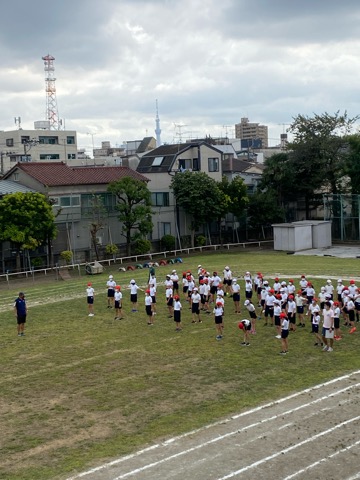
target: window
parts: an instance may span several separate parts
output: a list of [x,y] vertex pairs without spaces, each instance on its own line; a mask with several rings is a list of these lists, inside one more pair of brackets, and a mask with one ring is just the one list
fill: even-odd
[[55,145],[53,144],[58,144],[58,137],[56,136],[39,136],[39,143],[42,144],[50,144]]
[[162,164],[164,157],[162,156],[158,156],[160,157],[155,157],[152,163],[152,166],[160,166]]
[[171,235],[171,223],[169,222],[159,222],[159,237],[161,238],[165,235]]
[[52,206],[58,206],[60,205],[59,198],[60,197],[49,197],[49,200]]
[[13,181],[19,181],[19,173],[15,172],[13,175]]
[[193,158],[195,159],[179,159],[179,170],[182,171],[186,170],[195,171],[199,171],[199,163],[198,158]]
[[76,159],[76,154],[72,153],[74,154],[67,154],[67,158],[70,160]]
[[65,196],[59,197],[59,205],[62,207],[72,207],[79,206],[80,204],[80,196],[76,195],[77,196]]
[[208,171],[211,172],[218,172],[219,170],[219,159],[217,158],[208,158]]
[[108,193],[100,193],[96,194],[81,194],[81,206],[82,214],[91,214],[96,206],[97,205],[101,211],[101,209],[109,213],[116,211],[116,198],[114,194]]
[[155,206],[169,206],[169,193],[167,192],[163,192],[159,193],[152,193],[151,196],[152,205]]
[[30,136],[21,136],[21,142],[22,144],[26,143],[30,141]]
[[61,157],[60,156],[59,154],[40,154],[40,160],[57,160]]
[[11,139],[6,139],[6,146],[9,147],[13,147],[14,145],[14,141],[11,137]]
[[66,139],[67,144],[75,144],[75,137],[73,136],[67,136],[67,141]]

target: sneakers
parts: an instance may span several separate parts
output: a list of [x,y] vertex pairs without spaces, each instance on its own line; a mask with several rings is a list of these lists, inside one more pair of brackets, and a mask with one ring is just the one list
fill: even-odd
[[18,333],[18,336],[22,336],[22,334],[20,333]]
[[89,313],[88,317],[89,316],[90,317],[94,316],[94,313]]
[[328,351],[328,347],[329,348],[326,344],[323,348],[323,351]]
[[280,339],[281,339],[281,335],[276,335],[275,338]]
[[334,336],[334,339],[337,341],[339,341],[343,338],[340,336]]
[[221,335],[217,335],[216,338],[216,340],[221,340],[222,338],[222,336]]
[[287,352],[286,351],[282,351],[281,350],[280,355],[286,355]]
[[246,342],[241,342],[241,344],[239,345],[246,346]]
[[245,346],[250,346],[250,343],[245,343]]
[[357,329],[355,328],[357,327],[352,327],[349,332],[351,334],[355,333]]
[[327,351],[330,352],[334,351],[333,350],[333,348],[332,347],[328,347]]

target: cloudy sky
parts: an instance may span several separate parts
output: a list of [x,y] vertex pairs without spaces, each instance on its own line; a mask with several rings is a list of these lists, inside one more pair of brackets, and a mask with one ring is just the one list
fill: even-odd
[[49,53],[54,56],[58,111],[67,128],[78,131],[78,145],[90,150],[93,142],[100,147],[101,141],[110,140],[112,145],[119,145],[126,141],[155,135],[155,105],[158,98],[163,143],[192,137],[234,135],[234,125],[243,117],[269,126],[270,145],[278,144],[279,136],[297,114],[330,113],[346,110],[352,118],[360,113],[359,83],[360,65],[360,2],[356,0],[304,0],[300,2],[288,0],[70,0],[53,2],[46,0],[1,0],[0,55],[0,130],[15,129],[14,117],[21,116],[23,129],[33,128],[33,121],[45,119],[46,104],[43,56]]

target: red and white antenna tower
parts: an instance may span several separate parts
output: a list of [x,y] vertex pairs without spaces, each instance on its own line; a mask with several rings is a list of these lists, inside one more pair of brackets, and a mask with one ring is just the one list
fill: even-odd
[[45,81],[46,93],[46,120],[49,121],[50,129],[53,130],[60,130],[61,123],[59,119],[57,103],[56,94],[56,90],[54,73],[55,69],[54,66],[54,62],[55,58],[49,54],[41,58],[44,60]]

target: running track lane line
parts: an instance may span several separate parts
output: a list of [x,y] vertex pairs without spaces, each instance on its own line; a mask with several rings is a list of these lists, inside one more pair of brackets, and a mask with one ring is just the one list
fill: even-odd
[[[283,480],[289,480],[301,474],[306,472],[311,469],[327,461],[328,460],[333,458],[342,453],[348,452],[350,450],[360,444],[360,440],[351,445],[335,452],[334,453],[323,458],[318,461],[313,463],[302,469],[284,478]],[[348,479],[349,480],[360,478],[360,473],[359,473],[354,476]]]
[[[75,480],[92,474],[96,472],[121,463],[147,452],[165,446],[178,440],[194,434],[231,421],[239,418],[279,404],[315,390],[322,388],[342,380],[348,379],[355,375],[360,373],[360,369],[351,373],[317,385],[295,393],[283,398],[241,413],[237,415],[233,416],[229,419],[223,420],[178,436],[168,440],[160,444],[156,444],[152,446],[100,466],[68,478],[67,480]],[[241,430],[237,430],[211,440],[194,448],[180,452],[174,455],[127,473],[113,480],[120,480],[129,476],[180,456],[207,445],[213,443],[222,439],[240,432]],[[281,416],[285,415],[314,404],[360,385],[354,384],[308,403],[282,413]],[[278,418],[279,414],[260,421],[243,428],[248,429]]]
[[[229,474],[216,480],[227,480],[236,476],[240,475],[240,474],[276,458],[281,455],[285,454],[301,446],[311,442],[315,440],[336,430],[341,427],[349,424],[355,421],[360,420],[360,416],[352,418],[337,425],[336,426],[324,431],[309,438],[269,456],[265,457],[260,460]],[[118,480],[117,478],[113,480]]]
[[[184,450],[173,455],[131,471],[114,478],[113,480],[121,480],[154,467],[205,447],[205,446],[213,444],[224,439],[268,422],[292,413],[300,408],[304,408],[318,402],[320,398],[315,401],[280,414],[244,427],[215,438],[196,446],[186,450]],[[276,457],[281,454],[286,453],[296,447],[309,442],[311,440],[307,439],[307,440],[280,452],[268,457],[264,460],[257,461],[251,466],[245,467],[238,472],[241,473]],[[228,476],[223,477],[217,480],[224,480],[238,474],[236,471],[235,473]],[[339,423],[337,427],[332,427],[331,431],[343,425]],[[322,398],[325,399],[331,397],[333,394]],[[325,432],[320,433],[316,436],[322,436]],[[355,417],[354,421],[360,418],[360,417]],[[339,391],[338,393],[343,393],[343,391]],[[349,423],[347,420],[344,424]]]

